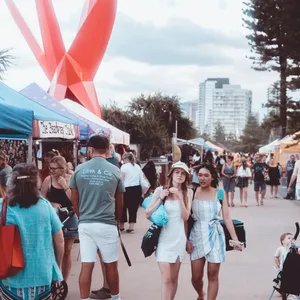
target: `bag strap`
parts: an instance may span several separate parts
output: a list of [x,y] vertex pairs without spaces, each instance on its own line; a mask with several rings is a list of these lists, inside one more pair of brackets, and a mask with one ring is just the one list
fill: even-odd
[[217,189],[217,198],[219,201],[222,207],[223,204],[224,196],[224,190],[222,189]]
[[7,197],[4,197],[2,203],[2,209],[1,213],[0,226],[5,226],[6,224],[7,208]]
[[194,188],[192,189],[193,191],[193,196],[192,201],[194,201],[197,189],[198,188]]
[[130,268],[132,266],[132,264],[126,249],[121,236],[119,227],[117,228],[120,241],[121,247],[127,263]]

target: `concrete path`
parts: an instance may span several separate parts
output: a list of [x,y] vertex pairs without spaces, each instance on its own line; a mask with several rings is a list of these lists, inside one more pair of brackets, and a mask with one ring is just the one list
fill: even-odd
[[[273,267],[274,253],[280,243],[279,238],[283,232],[295,232],[294,223],[300,220],[300,203],[296,201],[290,201],[282,199],[266,199],[264,207],[256,207],[254,197],[253,186],[250,186],[249,208],[240,208],[238,198],[236,200],[236,207],[231,208],[231,217],[244,221],[247,232],[247,248],[243,253],[233,252],[227,252],[227,260],[221,267],[219,300],[237,299],[246,300],[251,299],[268,300],[272,291],[272,281],[276,274]],[[160,300],[160,273],[154,257],[145,259],[140,248],[142,238],[150,224],[144,217],[143,209],[140,209],[137,229],[134,234],[123,234],[123,239],[133,264],[129,269],[123,255],[120,250],[120,266],[121,294],[123,300]],[[191,299],[196,299],[196,295],[190,283],[191,273],[188,255],[181,268],[179,286],[176,299],[180,300]],[[78,245],[75,245],[73,253],[74,258],[72,274],[69,280],[69,294],[67,299],[72,300],[80,299],[78,285],[78,276],[80,269],[80,264],[77,260],[78,252]],[[102,287],[101,265],[97,264],[94,271],[92,288],[96,289]],[[281,299],[275,294],[274,299]]]

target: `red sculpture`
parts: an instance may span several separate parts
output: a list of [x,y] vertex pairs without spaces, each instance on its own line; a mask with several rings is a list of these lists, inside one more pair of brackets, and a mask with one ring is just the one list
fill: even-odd
[[12,0],[5,0],[11,14],[43,70],[51,83],[49,94],[59,101],[67,98],[77,102],[82,105],[95,114],[101,117],[101,111],[96,92],[93,80],[106,50],[110,37],[115,19],[117,4],[117,0],[87,0],[84,8],[78,33],[69,50],[66,51],[58,23],[51,0],[36,0],[36,5],[42,38],[44,51],[43,52],[24,20],[16,6]]

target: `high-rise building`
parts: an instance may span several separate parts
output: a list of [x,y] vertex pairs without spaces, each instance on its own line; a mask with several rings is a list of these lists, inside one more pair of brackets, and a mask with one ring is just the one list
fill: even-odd
[[246,124],[250,111],[251,113],[252,97],[252,93],[250,90],[242,89],[240,85],[231,85],[229,79],[230,78],[208,78],[205,82],[200,83],[199,92],[198,111],[200,130],[201,133],[206,133],[213,137],[216,123],[219,122],[223,125],[227,134],[231,133],[237,136],[241,135]]
[[188,118],[192,121],[195,128],[199,128],[198,115],[198,101],[196,100],[192,101],[189,101],[181,103],[180,105],[183,112],[184,116]]

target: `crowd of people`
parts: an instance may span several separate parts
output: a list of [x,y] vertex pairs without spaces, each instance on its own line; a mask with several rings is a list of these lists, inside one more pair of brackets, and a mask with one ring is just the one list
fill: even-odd
[[[25,268],[15,276],[2,280],[0,287],[0,299],[50,299],[51,293],[51,281],[68,281],[72,266],[71,252],[74,242],[79,239],[82,265],[80,276],[80,289],[81,299],[120,299],[117,263],[118,253],[118,228],[123,231],[129,213],[129,226],[126,232],[133,233],[138,209],[140,205],[143,188],[143,181],[147,178],[147,190],[155,190],[157,183],[157,176],[154,162],[148,162],[142,170],[133,152],[124,153],[122,157],[118,155],[106,137],[96,135],[90,138],[88,145],[87,161],[79,165],[74,172],[72,164],[68,164],[63,156],[56,150],[49,151],[43,156],[44,167],[39,172],[34,165],[18,164],[12,169],[9,164],[9,157],[4,151],[0,151],[0,201],[8,200],[7,224],[17,224],[20,230],[25,263]],[[104,281],[101,289],[90,292],[92,270],[98,254],[102,268]],[[46,245],[37,248],[32,252],[34,245]],[[33,214],[32,221],[28,222],[30,214]],[[52,243],[52,237],[54,241],[53,247],[48,246]]]
[[[171,165],[166,186],[159,186],[154,162],[149,161],[142,169],[133,152],[126,152],[119,158],[106,136],[94,135],[88,140],[87,161],[73,169],[59,153],[48,152],[44,157],[44,168],[39,171],[34,165],[18,164],[13,169],[9,166],[8,155],[0,150],[0,208],[3,201],[8,201],[7,224],[16,224],[20,231],[25,263],[25,268],[14,276],[3,279],[0,283],[0,298],[29,300],[40,299],[51,299],[51,282],[56,281],[68,281],[72,266],[71,252],[75,241],[80,240],[81,270],[79,278],[80,296],[82,300],[95,299],[121,299],[119,286],[118,255],[119,231],[133,234],[137,220],[137,213],[142,197],[152,193],[152,202],[146,210],[147,219],[162,203],[170,219],[161,231],[156,252],[156,257],[162,277],[162,300],[174,300],[177,291],[180,266],[187,252],[190,256],[192,284],[200,300],[204,298],[206,294],[203,287],[204,267],[207,262],[207,278],[208,282],[207,299],[212,300],[217,299],[220,267],[225,260],[225,235],[220,222],[221,214],[235,250],[243,251],[243,244],[238,239],[230,216],[229,207],[235,207],[234,197],[235,187],[240,189],[241,206],[248,207],[247,189],[253,180],[257,206],[263,205],[267,183],[272,197],[277,197],[281,171],[271,156],[267,164],[264,154],[237,156],[207,152],[202,160],[200,153],[196,151],[190,160],[190,167],[181,161]],[[291,157],[287,170],[289,191],[288,198],[293,196],[293,185],[298,198],[300,163]],[[91,292],[92,272],[99,256],[103,275],[103,287]],[[224,200],[219,197],[219,182],[223,180]],[[187,233],[186,226],[191,217],[194,221],[191,231]],[[191,178],[194,189],[189,184]]]
[[292,154],[284,169],[279,163],[276,163],[273,155],[267,155],[258,153],[253,155],[249,153],[247,154],[238,154],[225,153],[220,154],[217,152],[206,151],[201,161],[200,153],[196,150],[193,156],[190,157],[190,166],[192,170],[192,181],[195,188],[199,185],[197,175],[197,171],[202,161],[212,165],[217,169],[222,180],[225,193],[225,197],[229,206],[235,207],[235,192],[237,187],[240,191],[239,195],[241,207],[248,207],[248,192],[249,184],[253,184],[257,206],[263,206],[267,191],[269,185],[270,198],[279,198],[278,189],[281,183],[281,179],[284,171],[287,178],[287,183],[288,191],[285,199],[296,199],[300,200],[300,195],[296,196],[297,190],[300,194],[300,159],[296,165],[296,156]]

